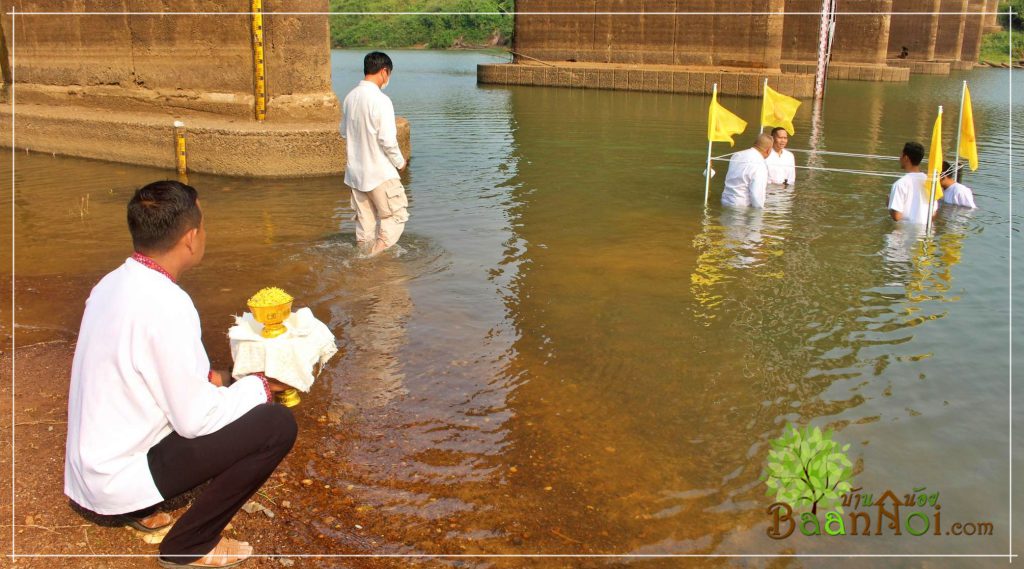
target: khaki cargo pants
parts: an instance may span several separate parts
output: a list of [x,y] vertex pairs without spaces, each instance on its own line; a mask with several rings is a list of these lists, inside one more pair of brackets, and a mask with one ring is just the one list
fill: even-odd
[[376,240],[381,240],[387,248],[392,246],[399,240],[409,216],[407,208],[408,202],[404,188],[398,178],[386,181],[369,192],[352,189],[351,205],[355,212],[356,230],[356,239],[358,243],[369,244]]

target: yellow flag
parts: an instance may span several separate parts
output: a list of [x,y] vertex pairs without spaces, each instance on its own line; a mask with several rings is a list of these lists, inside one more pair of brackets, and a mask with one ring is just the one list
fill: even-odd
[[792,121],[801,102],[794,98],[782,94],[765,85],[761,116],[761,121],[764,126],[779,127],[785,128],[790,135],[795,132]]
[[968,160],[971,170],[974,171],[978,169],[978,157],[971,100],[969,91],[966,85],[964,85],[964,95],[963,108],[961,116],[959,153],[961,157]]
[[712,101],[709,108],[708,131],[708,140],[712,142],[729,142],[731,146],[735,145],[732,137],[743,132],[747,126],[746,122],[720,105],[717,100],[717,93],[713,93]]
[[928,159],[927,176],[923,190],[926,202],[930,200],[931,189],[934,181],[936,193],[934,197],[934,201],[940,200],[943,195],[941,184],[938,183],[939,177],[942,172],[942,154],[941,131],[942,112],[941,107],[934,124],[930,149]]

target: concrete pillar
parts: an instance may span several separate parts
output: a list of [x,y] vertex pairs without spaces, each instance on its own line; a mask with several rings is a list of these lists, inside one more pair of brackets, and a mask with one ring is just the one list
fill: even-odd
[[[863,63],[884,66],[888,50],[890,23],[890,13],[894,0],[864,0],[856,3],[846,2],[838,2],[837,7],[836,32],[833,45],[833,61],[841,63]],[[877,12],[872,15],[860,15],[846,16],[842,12]]]
[[[237,175],[268,176],[296,176],[338,173],[344,170],[344,147],[336,128],[341,114],[330,80],[329,28],[326,15],[285,15],[273,11],[325,12],[328,0],[300,0],[279,6],[275,2],[265,10],[264,21],[267,103],[266,121],[254,120],[254,61],[249,14],[170,15],[174,12],[238,12],[241,7],[211,0],[77,0],[74,9],[85,12],[154,12],[168,15],[117,15],[17,16],[16,67],[18,106],[17,147],[56,153],[174,168],[172,120],[181,119],[187,124],[190,170]],[[4,0],[4,13],[12,6],[19,12],[41,12],[54,8],[50,0]],[[264,160],[268,156],[289,155],[289,161]],[[9,120],[9,113],[0,107],[0,124]],[[10,16],[3,16],[3,29],[10,29]],[[408,141],[407,126],[400,136]]]
[[[938,31],[938,11],[940,7],[940,0],[905,0],[898,2],[894,2],[890,25],[888,49],[888,59],[898,59],[905,46],[908,53],[906,59],[917,61],[930,61],[934,59],[936,42]],[[933,12],[930,16],[912,15],[900,15],[899,12]]]
[[801,62],[817,61],[820,16],[821,0],[786,0],[782,36],[782,59],[786,61]]
[[[837,7],[836,30],[833,45],[832,62],[874,65],[885,65],[889,46],[890,18],[888,12],[892,10],[893,0],[865,0],[857,3],[839,2]],[[783,34],[783,59],[789,61],[817,61],[820,16],[816,14],[821,8],[821,0],[786,0]],[[843,15],[843,12],[879,12],[872,15]]]
[[964,35],[965,17],[961,14],[967,11],[968,0],[941,0],[939,21],[935,52],[935,59],[942,61],[956,61],[960,59]]
[[[893,6],[893,0],[864,0],[856,3],[840,1],[837,6],[836,28],[829,71],[829,78],[877,81],[905,81],[909,79],[910,69],[903,67],[892,67],[887,64],[891,19],[889,14]],[[817,59],[821,4],[820,0],[786,0],[782,47],[782,71],[787,72],[815,72]],[[868,15],[844,15],[844,12],[875,12]]]
[[998,20],[999,0],[988,0],[985,5],[985,10],[987,13],[983,20],[983,33],[993,33],[1002,31],[1002,26],[1000,25]]
[[[985,16],[972,14],[965,17],[965,24],[961,51],[959,59],[963,64],[959,67],[970,69],[979,60]],[[985,11],[986,0],[969,0],[968,5],[968,12],[972,12],[979,13]]]

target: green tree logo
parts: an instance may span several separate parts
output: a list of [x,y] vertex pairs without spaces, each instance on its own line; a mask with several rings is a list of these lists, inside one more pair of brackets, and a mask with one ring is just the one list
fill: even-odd
[[800,429],[788,424],[780,437],[772,441],[766,470],[762,478],[768,487],[767,495],[775,495],[776,501],[788,503],[796,512],[803,507],[809,507],[812,514],[817,514],[819,508],[843,513],[841,502],[842,495],[850,491],[853,471],[852,465],[845,453],[849,448],[848,444],[839,449],[839,444],[832,439],[833,431],[829,429],[823,433],[818,427]]

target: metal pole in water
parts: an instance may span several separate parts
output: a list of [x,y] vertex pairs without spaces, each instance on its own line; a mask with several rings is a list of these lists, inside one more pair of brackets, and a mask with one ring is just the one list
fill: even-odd
[[255,107],[255,117],[257,121],[264,121],[266,113],[266,82],[264,48],[263,19],[262,0],[252,0],[251,4],[252,18],[252,39],[254,63],[254,85]]
[[967,80],[963,81],[963,82],[958,119],[957,138],[954,169],[953,174],[954,180],[959,181],[959,162],[961,139],[963,120],[963,110],[967,85]]
[[[931,181],[927,212],[926,213],[926,233],[930,231],[935,195],[939,177],[942,171],[941,162],[937,165],[929,162],[928,169],[932,179]],[[938,108],[938,120],[941,121],[941,117],[943,112],[943,108],[940,104]],[[935,141],[931,141],[930,146],[934,145]]]
[[[711,157],[712,143],[710,135],[711,126],[709,123],[708,149],[707,154],[705,176],[705,188],[704,205],[707,206],[709,193],[711,170]],[[712,101],[714,102],[717,94],[717,83],[713,83],[713,97]]]
[[762,105],[759,132],[760,135],[764,130],[764,105],[766,98],[766,93],[768,86],[768,79],[766,76],[763,83],[762,98]]

